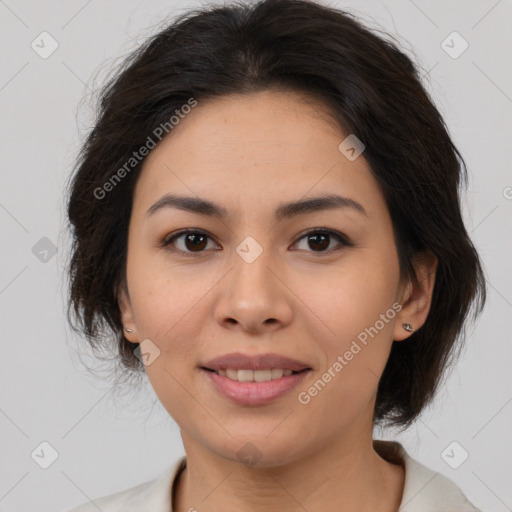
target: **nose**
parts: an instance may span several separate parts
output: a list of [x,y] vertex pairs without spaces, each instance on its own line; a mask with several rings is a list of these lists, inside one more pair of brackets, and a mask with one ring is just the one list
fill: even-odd
[[293,296],[286,284],[286,277],[282,268],[264,251],[254,261],[248,262],[235,253],[232,269],[223,281],[219,291],[219,296],[215,308],[215,319],[226,328],[245,331],[253,333],[275,331],[289,324],[292,318],[292,305],[291,300]]

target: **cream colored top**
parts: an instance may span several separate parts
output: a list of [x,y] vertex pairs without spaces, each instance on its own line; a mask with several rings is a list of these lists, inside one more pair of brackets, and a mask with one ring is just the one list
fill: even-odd
[[[388,441],[374,441],[374,446],[379,455],[390,462],[402,464],[405,469],[405,478],[402,498],[398,512],[482,512],[469,501],[455,483],[445,476],[428,468],[412,458],[408,454],[400,443]],[[186,465],[186,455],[178,459],[155,479],[117,493],[102,497],[73,509],[68,512],[127,512],[172,512],[171,505],[171,498],[175,481],[177,477]]]

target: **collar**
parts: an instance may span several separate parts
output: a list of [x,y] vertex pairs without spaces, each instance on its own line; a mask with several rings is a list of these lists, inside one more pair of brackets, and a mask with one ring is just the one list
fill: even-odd
[[[374,448],[380,456],[391,463],[403,465],[405,470],[405,478],[402,498],[398,512],[450,512],[481,512],[465,496],[453,481],[443,475],[428,468],[411,457],[399,442],[374,440],[373,444]],[[74,509],[69,512],[96,512],[98,507],[104,512],[139,512],[143,510],[150,510],[154,512],[172,512],[171,505],[171,497],[177,478],[186,466],[186,457],[184,454],[155,479],[124,491],[98,499],[94,502]]]

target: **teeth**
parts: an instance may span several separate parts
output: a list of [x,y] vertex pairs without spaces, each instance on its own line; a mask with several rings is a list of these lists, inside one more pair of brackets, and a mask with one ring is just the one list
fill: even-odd
[[265,369],[261,370],[239,369],[223,369],[216,371],[217,374],[235,380],[242,382],[263,382],[280,378],[284,376],[290,376],[293,372],[289,369]]

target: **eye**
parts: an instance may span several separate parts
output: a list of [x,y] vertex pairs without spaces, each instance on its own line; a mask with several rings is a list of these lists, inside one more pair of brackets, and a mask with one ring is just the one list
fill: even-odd
[[[308,251],[319,253],[322,255],[329,254],[346,246],[350,247],[354,246],[349,239],[344,235],[336,231],[324,229],[318,229],[318,228],[309,231],[298,240],[300,241],[306,238],[306,244],[314,251]],[[337,240],[339,243],[337,247],[327,250],[331,244],[332,239]]]
[[[175,250],[182,253],[187,256],[202,252],[207,248],[208,242],[207,244],[208,239],[212,240],[208,234],[202,231],[196,230],[184,230],[164,239],[161,245],[171,250]],[[180,247],[173,248],[171,246],[177,247],[175,245],[176,240],[180,242]]]
[[[203,253],[208,247],[208,241],[214,241],[206,232],[199,230],[182,230],[165,238],[160,245],[175,252],[179,252],[186,256],[192,256],[194,253],[199,254]],[[308,252],[320,253],[319,255],[329,254],[344,247],[352,247],[353,245],[349,239],[341,233],[332,230],[316,228],[308,231],[294,245],[306,238],[306,243],[313,250]],[[338,241],[338,246],[333,248],[328,249],[333,239]],[[218,245],[214,243],[214,248],[219,249]],[[175,243],[179,241],[180,247]],[[304,248],[299,249],[304,250]]]

